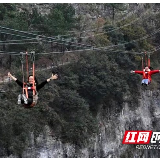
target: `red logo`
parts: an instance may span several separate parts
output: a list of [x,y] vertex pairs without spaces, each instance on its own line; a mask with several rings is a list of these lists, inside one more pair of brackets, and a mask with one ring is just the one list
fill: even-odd
[[122,144],[149,144],[152,132],[153,131],[125,131],[125,132]]

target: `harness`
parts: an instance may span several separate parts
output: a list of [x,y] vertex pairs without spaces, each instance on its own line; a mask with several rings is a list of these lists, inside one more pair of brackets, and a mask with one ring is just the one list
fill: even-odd
[[[31,57],[33,64],[32,66],[33,78],[32,86],[28,86],[28,83],[25,83],[24,80],[25,79],[24,76],[24,53],[20,53],[22,54],[21,64],[22,62],[22,66],[23,82],[23,94],[25,94],[27,99],[29,98],[28,91],[28,90],[32,90],[33,94],[33,100],[32,104],[28,105],[29,104],[24,104],[25,107],[34,107],[37,103],[38,98],[38,94],[36,90],[35,77],[35,52],[31,52]],[[29,67],[28,58],[28,53],[27,51],[25,55],[26,57],[26,67],[27,77],[29,77],[29,69],[28,65]]]
[[[144,68],[144,64],[150,68],[150,54],[147,55],[147,53],[145,51],[143,56],[142,54],[142,67],[143,73],[143,77],[146,77],[145,69]],[[148,75],[150,75],[150,71],[148,71]],[[145,58],[143,58],[144,55]],[[148,76],[147,79],[149,79]]]
[[[146,55],[142,55],[142,70],[144,70],[144,62],[145,64],[145,65],[149,67],[150,69],[150,54],[147,55],[145,51],[144,54]],[[145,56],[145,60],[144,61],[143,56]]]

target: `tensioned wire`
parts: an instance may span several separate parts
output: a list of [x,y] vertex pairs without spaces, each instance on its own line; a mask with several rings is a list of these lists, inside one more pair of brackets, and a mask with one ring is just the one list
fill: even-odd
[[[124,43],[116,45],[114,45],[103,47],[95,48],[97,47],[93,46],[88,45],[88,46],[84,44],[79,43],[78,45],[84,45],[88,47],[91,47],[90,51],[91,50],[93,50],[93,48],[96,49],[103,49],[101,48],[105,49],[109,49],[108,48],[117,46],[121,45],[125,45],[125,44],[138,41],[148,38],[150,35],[146,35],[148,36],[145,36],[137,40],[133,40],[129,42]],[[19,44],[34,43],[39,43],[37,42],[23,42],[21,43],[6,43],[9,44]],[[69,52],[80,51],[82,50],[74,50],[70,51],[63,51],[65,52]],[[151,36],[155,34],[154,31],[151,35]],[[82,49],[85,50],[90,50],[88,49]],[[51,37],[46,37],[49,38],[53,38]],[[126,25],[132,24],[130,23]],[[158,31],[156,33],[160,31],[158,29]],[[48,42],[52,42],[54,41],[50,41]],[[77,46],[75,47],[79,47],[81,46]],[[64,43],[60,43],[63,44],[64,46]],[[42,36],[45,37],[47,36]],[[125,24],[124,26],[126,26]],[[16,31],[18,31],[17,29]],[[110,30],[109,32],[111,32]],[[105,31],[104,33],[106,33]],[[4,42],[3,44],[5,44]],[[61,51],[60,53],[62,53]]]
[[[117,45],[113,45],[102,47],[97,47],[97,48],[92,46],[92,47],[88,49],[74,50],[70,51],[58,52],[42,53],[36,53],[39,54],[52,54],[55,53],[53,54],[60,53],[67,53],[80,52],[84,51],[97,50],[106,50],[110,48],[118,47],[119,46],[123,46],[130,43],[135,43],[139,41],[144,40],[155,35],[156,34],[160,32],[160,28],[150,34],[145,36],[138,39],[123,43]],[[18,54],[17,52],[16,56]],[[5,52],[4,54],[6,54]]]
[[[36,43],[38,44],[38,42],[22,42],[18,43],[7,43],[8,44],[22,44],[33,43],[31,44]],[[78,43],[78,45],[74,46],[76,47],[80,47],[82,46],[77,46],[80,45],[81,45],[89,47],[95,47],[95,46],[88,45],[84,44]],[[54,43],[55,42],[59,44],[65,45],[65,43],[59,43],[56,41],[47,41],[50,42]],[[133,23],[134,21],[135,23],[135,20],[133,21],[128,24],[124,25],[125,27]],[[19,32],[18,30],[11,29],[7,28],[7,29],[12,30]],[[102,33],[96,34],[97,35],[98,35],[102,34],[107,33],[107,32]],[[67,43],[76,44],[75,42],[74,42],[69,42]],[[116,30],[118,29],[113,29],[115,30],[110,31],[109,30],[108,33]],[[50,38],[49,39],[53,37],[49,37],[43,36],[42,37]],[[32,35],[37,35],[35,34],[29,33]],[[140,20],[140,16],[137,20],[136,18],[136,22],[139,18]],[[149,13],[147,11],[144,13]],[[120,28],[124,27],[122,26],[120,27],[118,28]],[[20,31],[20,32],[23,32],[24,34],[24,31]],[[43,41],[46,41],[42,39],[40,39]],[[82,51],[80,50],[75,50],[78,51]],[[26,33],[28,34],[28,32],[25,32]],[[2,27],[5,28],[7,27]],[[36,39],[37,41],[37,36]],[[5,44],[6,44],[6,43],[2,43]],[[127,43],[122,43],[125,44]],[[82,49],[85,50],[87,49]],[[23,37],[25,37],[24,35]],[[88,35],[87,37],[89,37]],[[94,48],[96,49],[98,48]]]

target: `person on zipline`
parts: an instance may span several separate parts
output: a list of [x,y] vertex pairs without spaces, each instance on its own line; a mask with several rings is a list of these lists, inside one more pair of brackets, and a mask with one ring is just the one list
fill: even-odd
[[[33,87],[33,80],[34,82],[36,87],[35,90],[35,92],[39,91],[42,87],[53,79],[54,80],[58,78],[58,75],[56,74],[53,75],[52,73],[52,76],[46,80],[44,81],[40,84],[38,84],[38,82],[36,78],[35,79],[34,81],[33,77],[33,75],[29,75],[27,85],[26,83],[27,87],[27,91],[24,92],[28,92],[28,97],[27,99],[27,96],[24,94],[27,94],[27,93],[23,94],[19,94],[18,99],[18,104],[22,104],[31,105],[33,102],[33,90],[32,85]],[[9,71],[8,73],[8,77],[9,77],[14,80],[17,84],[23,88],[25,86],[23,86],[24,84],[10,73]],[[36,92],[35,94],[37,94]]]
[[131,70],[131,73],[134,73],[143,75],[143,78],[141,84],[144,85],[148,86],[151,82],[151,75],[154,74],[159,73],[160,71],[160,70],[151,70],[151,67],[146,66],[143,70],[144,71],[134,70],[136,71]]

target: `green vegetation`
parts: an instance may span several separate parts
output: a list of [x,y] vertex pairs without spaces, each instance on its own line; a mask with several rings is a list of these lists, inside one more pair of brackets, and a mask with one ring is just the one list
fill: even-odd
[[[22,90],[15,82],[11,82],[3,84],[3,88],[5,88],[6,93],[0,93],[0,157],[6,157],[12,154],[21,157],[24,150],[30,146],[30,136],[33,132],[35,140],[45,130],[45,126],[49,126],[54,137],[60,140],[74,144],[80,147],[87,145],[90,137],[94,136],[99,130],[97,116],[100,111],[104,111],[111,108],[115,114],[109,116],[116,116],[120,114],[122,106],[125,101],[124,96],[133,96],[130,103],[136,104],[139,94],[140,76],[130,74],[130,70],[135,69],[141,69],[141,57],[138,55],[134,55],[132,51],[140,52],[146,50],[150,50],[155,44],[157,37],[152,41],[148,40],[134,42],[133,40],[138,39],[148,34],[148,28],[152,27],[147,26],[142,23],[130,25],[119,29],[117,28],[131,22],[138,17],[130,17],[117,24],[111,23],[115,18],[116,12],[124,11],[126,6],[123,4],[109,4],[105,7],[113,9],[105,23],[104,31],[106,33],[102,35],[95,35],[95,39],[87,39],[85,43],[90,42],[99,47],[114,45],[125,43],[125,45],[118,48],[109,48],[105,50],[97,51],[84,51],[77,55],[74,55],[76,62],[72,62],[66,65],[59,67],[54,71],[59,74],[59,79],[46,85],[39,93],[39,100],[37,106],[31,109],[26,109],[22,106],[16,104],[18,95]],[[16,4],[0,4],[0,25],[23,31],[34,31],[38,34],[42,33],[47,36],[54,36],[66,34],[81,25],[75,16],[75,10],[71,4],[55,4],[51,9],[49,14],[44,16],[35,9],[30,12],[24,9],[19,11]],[[22,75],[19,69],[21,64],[19,57],[12,57],[0,55],[0,67],[7,68],[11,68],[14,75],[21,80]],[[29,50],[41,51],[48,51],[48,44],[39,44],[11,45],[3,44],[1,48],[5,51],[24,51]],[[37,71],[36,74],[40,83],[51,75],[51,70],[47,71]],[[36,60],[37,69],[45,64],[37,64],[40,58],[45,58],[54,61],[60,55],[41,56],[37,55]],[[0,39],[4,41],[17,39],[22,40],[14,35],[8,35],[4,33],[0,33]],[[157,52],[152,58],[152,62],[154,69],[158,66],[160,59]],[[110,115],[102,113],[105,118]],[[155,25],[158,29],[159,24]],[[34,38],[31,34],[30,38]],[[9,66],[9,62],[13,64]]]

